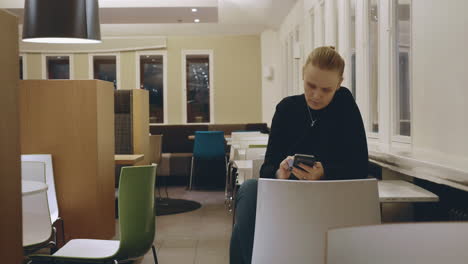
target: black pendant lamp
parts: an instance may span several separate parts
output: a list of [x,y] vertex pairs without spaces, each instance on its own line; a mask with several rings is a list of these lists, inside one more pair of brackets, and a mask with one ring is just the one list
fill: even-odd
[[98,0],[25,0],[23,31],[23,41],[27,42],[48,43],[101,43],[99,16]]

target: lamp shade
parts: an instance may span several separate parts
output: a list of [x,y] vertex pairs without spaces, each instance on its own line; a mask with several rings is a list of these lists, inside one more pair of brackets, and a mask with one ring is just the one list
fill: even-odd
[[48,43],[101,43],[99,16],[98,0],[25,0],[23,31],[23,41],[29,42]]

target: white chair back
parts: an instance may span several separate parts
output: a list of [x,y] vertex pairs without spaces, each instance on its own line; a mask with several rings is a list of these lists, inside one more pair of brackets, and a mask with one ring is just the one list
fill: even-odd
[[308,263],[321,264],[325,263],[325,241],[326,233],[329,228],[359,225],[380,224],[380,211],[376,179],[336,181],[301,181],[260,179],[258,185],[257,209],[252,264],[282,264],[286,263],[303,264]]
[[45,163],[46,183],[48,187],[47,193],[52,222],[55,222],[59,217],[59,210],[55,185],[52,159],[52,155],[48,154],[30,154],[26,155],[21,155],[21,161],[37,161]]
[[450,264],[467,263],[468,257],[468,223],[425,223],[391,224],[372,226],[357,227],[333,229],[328,232],[327,253],[327,264],[357,264],[368,263],[391,264],[399,263]]
[[21,176],[22,180],[33,181],[39,182],[46,183],[46,176],[45,178],[46,172],[46,165],[44,162],[34,161],[22,161],[21,164]]
[[[50,215],[47,196],[47,192],[46,191],[22,196],[22,210],[23,232],[23,246],[26,247],[42,243],[46,241],[51,237],[52,231],[51,217]],[[46,183],[46,164],[41,162],[22,161],[22,180],[42,182],[42,183]]]

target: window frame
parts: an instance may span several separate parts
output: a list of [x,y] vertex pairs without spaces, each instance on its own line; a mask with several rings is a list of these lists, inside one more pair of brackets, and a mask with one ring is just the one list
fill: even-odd
[[410,118],[410,136],[408,136],[397,134],[396,129],[398,126],[397,122],[399,122],[399,105],[397,106],[398,99],[399,79],[399,70],[398,66],[399,56],[398,36],[399,32],[397,12],[398,4],[399,0],[392,0],[390,6],[393,31],[392,30],[391,56],[393,67],[391,67],[392,72],[391,77],[393,81],[392,87],[391,114],[390,126],[391,134],[390,132],[392,145],[400,145],[400,147],[410,147],[412,144],[412,138],[411,136],[414,132],[414,123],[412,118],[413,110],[413,105],[412,101],[413,95],[413,80],[412,76],[413,70],[412,64],[413,58],[413,46],[411,37],[413,33],[412,26],[413,28],[413,15],[412,0],[409,0],[410,15],[409,24],[409,47],[407,47],[408,57],[409,98]]
[[[202,50],[195,50],[183,49],[181,52],[181,70],[182,76],[181,80],[182,94],[182,124],[189,125],[194,125],[215,124],[215,114],[214,107],[215,109],[214,100],[215,93],[214,78],[214,53],[212,49]],[[209,72],[210,76],[209,80],[210,90],[209,88],[210,100],[210,122],[196,123],[189,123],[187,119],[187,84],[186,82],[187,78],[186,74],[187,60],[187,56],[191,55],[207,55],[209,59]]]
[[135,56],[137,57],[135,58],[136,64],[136,86],[138,90],[140,87],[141,77],[140,60],[140,56],[147,56],[147,55],[151,56],[153,55],[162,56],[163,60],[163,109],[164,113],[163,116],[164,122],[162,123],[150,123],[150,125],[167,125],[168,123],[168,98],[167,71],[168,70],[167,63],[167,51],[138,51]]
[[89,53],[88,56],[88,69],[89,69],[88,73],[88,77],[90,80],[94,80],[94,57],[99,56],[116,56],[116,78],[117,83],[116,90],[120,90],[121,88],[120,66],[120,52],[114,52],[112,53]]
[[316,25],[315,17],[316,15],[315,6],[311,7],[308,12],[309,16],[309,34],[310,34],[309,38],[310,48],[310,53],[315,48],[316,34],[315,36],[316,32],[315,23]]
[[[379,56],[377,63],[378,67],[377,72],[377,113],[371,114],[372,110],[371,97],[371,87],[372,83],[371,80],[372,76],[371,72],[371,59],[370,38],[371,33],[370,22],[371,0],[363,0],[364,6],[364,24],[366,31],[365,38],[365,44],[364,48],[366,51],[366,57],[364,61],[365,65],[366,82],[367,92],[367,98],[364,100],[367,101],[368,108],[367,120],[364,120],[367,124],[368,131],[367,132],[368,138],[378,140],[382,131],[382,127],[379,125],[382,121],[380,116],[381,112],[379,108],[381,107],[380,98],[381,93],[379,90],[379,84],[380,78],[379,74],[380,70],[379,64],[381,59]],[[377,0],[376,0],[377,6],[377,10],[378,14],[377,37],[378,41],[376,46],[377,50],[377,54],[380,56],[379,51],[380,53],[380,22],[382,16],[380,13],[380,7],[381,3]],[[377,133],[372,130],[371,118],[377,114],[379,127]]]
[[[60,53],[44,53],[42,54],[41,55],[41,63],[42,67],[41,74],[43,80],[74,80],[74,54]],[[65,56],[69,57],[69,79],[48,79],[47,59],[48,56],[55,56],[53,57],[62,56],[66,57]],[[23,60],[23,64],[24,66],[24,62]]]

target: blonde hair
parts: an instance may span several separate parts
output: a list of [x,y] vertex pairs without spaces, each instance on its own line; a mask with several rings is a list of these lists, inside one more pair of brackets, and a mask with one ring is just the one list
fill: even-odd
[[310,64],[319,68],[322,70],[330,70],[337,71],[340,75],[340,77],[343,77],[345,63],[343,59],[337,51],[336,51],[334,46],[321,46],[323,47],[318,47],[313,50],[309,55],[303,67],[303,72],[306,67]]

